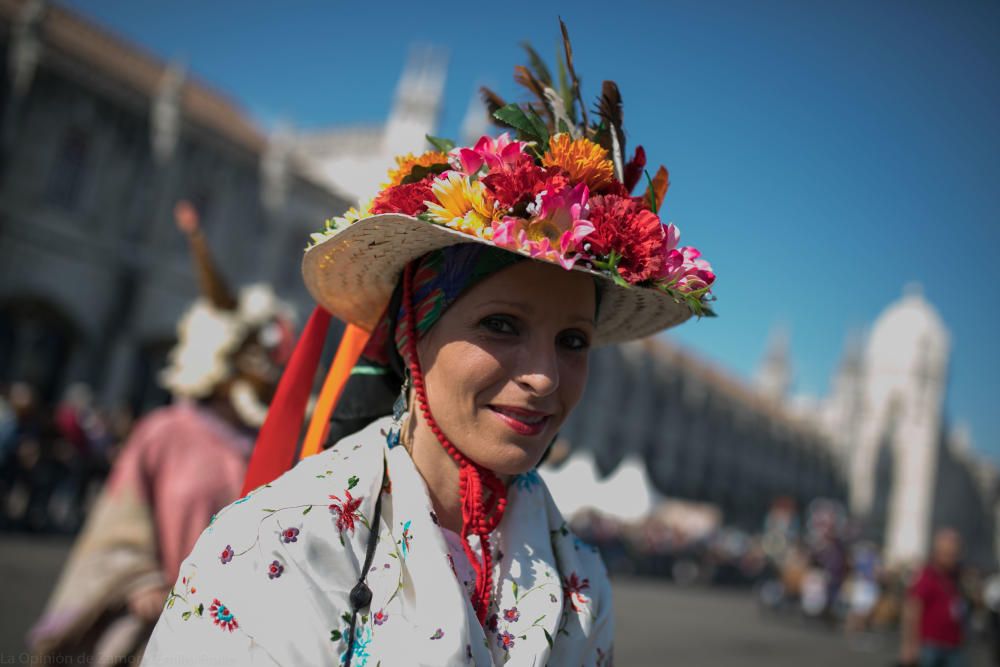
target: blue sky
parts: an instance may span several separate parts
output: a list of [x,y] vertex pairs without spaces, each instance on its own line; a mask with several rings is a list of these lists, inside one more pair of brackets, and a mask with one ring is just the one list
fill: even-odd
[[[1000,242],[1000,3],[905,0],[870,2],[769,1],[579,2],[565,13],[586,98],[596,97],[602,78],[616,79],[622,91],[629,142],[643,144],[653,164],[664,163],[672,172],[665,217],[680,225],[683,241],[700,247],[717,269],[718,319],[684,325],[672,337],[740,376],[751,377],[774,325],[784,323],[791,333],[796,393],[825,394],[849,329],[867,326],[912,281],[919,281],[951,331],[953,348],[947,409],[950,420],[970,425],[977,448],[1000,463],[1000,350],[1000,269],[994,257]],[[195,75],[220,89],[264,122],[280,118],[303,128],[377,122],[386,116],[409,45],[424,42],[448,48],[450,59],[441,134],[456,136],[472,93],[483,82],[516,99],[510,71],[525,60],[518,44],[527,39],[546,56],[554,55],[558,37],[557,13],[546,3],[511,0],[498,4],[358,2],[301,0],[292,3],[99,0],[64,3],[165,58],[182,57]]]

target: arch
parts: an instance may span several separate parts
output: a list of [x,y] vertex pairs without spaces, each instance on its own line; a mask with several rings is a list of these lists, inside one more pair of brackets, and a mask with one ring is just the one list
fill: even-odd
[[0,301],[0,381],[25,381],[33,386],[44,401],[54,401],[66,380],[66,371],[73,353],[84,341],[83,330],[68,313],[55,302],[44,297],[31,295],[6,298]]

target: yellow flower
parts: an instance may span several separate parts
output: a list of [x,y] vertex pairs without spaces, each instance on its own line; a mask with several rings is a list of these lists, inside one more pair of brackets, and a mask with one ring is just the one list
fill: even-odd
[[317,245],[323,242],[359,220],[370,216],[371,200],[358,209],[354,207],[349,208],[343,215],[325,220],[325,227],[323,231],[310,234],[312,245]]
[[440,164],[448,164],[448,157],[445,153],[434,151],[429,151],[417,156],[410,154],[396,157],[397,168],[393,169],[388,172],[389,182],[382,185],[382,189],[400,184],[412,172],[413,168],[418,166],[425,167]]
[[573,139],[569,134],[561,133],[551,136],[549,150],[542,158],[543,166],[560,168],[565,171],[573,182],[584,182],[592,190],[598,190],[610,184],[614,176],[614,167],[605,149],[596,143],[586,138]]
[[435,180],[432,186],[432,190],[438,203],[428,203],[428,213],[432,220],[467,234],[488,239],[492,238],[492,222],[495,212],[495,202],[489,195],[480,181],[471,182],[468,177],[456,172],[449,172],[446,177]]

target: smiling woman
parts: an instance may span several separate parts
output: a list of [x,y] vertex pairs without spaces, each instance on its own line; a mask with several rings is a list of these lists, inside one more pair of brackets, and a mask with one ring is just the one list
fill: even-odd
[[[255,461],[280,460],[275,452],[290,443],[265,437],[271,424],[289,424],[288,434],[300,430],[286,406],[303,405],[314,374],[303,360],[319,354],[328,312],[370,335],[334,413],[330,447],[221,511],[185,563],[151,640],[144,664],[170,664],[191,659],[271,664],[415,665],[504,664],[609,665],[613,638],[610,585],[599,555],[572,535],[535,469],[584,392],[590,347],[645,336],[708,311],[712,270],[693,248],[677,248],[678,232],[656,215],[668,182],[663,168],[641,197],[631,197],[646,159],[640,147],[626,164],[617,88],[605,82],[600,124],[590,126],[572,88],[561,102],[541,70],[537,82],[549,125],[530,107],[500,106],[494,115],[520,135],[482,138],[474,147],[459,148],[433,138],[437,151],[399,158],[385,188],[364,208],[330,222],[305,255],[302,273],[319,306],[280,387],[255,453]],[[566,66],[575,80],[567,41]]]

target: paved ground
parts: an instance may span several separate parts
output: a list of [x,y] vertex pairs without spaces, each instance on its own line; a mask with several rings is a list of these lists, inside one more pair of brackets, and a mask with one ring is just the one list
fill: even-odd
[[[733,665],[743,667],[890,667],[894,655],[890,638],[873,638],[863,647],[852,647],[840,633],[791,619],[760,615],[748,593],[713,589],[681,589],[665,582],[640,579],[620,579],[615,581],[617,625],[616,662],[620,667],[668,666],[675,667],[716,667]],[[0,665],[30,664],[21,658],[24,634],[42,609],[68,550],[69,539],[0,534],[0,569],[3,595],[0,610]],[[989,664],[980,656],[969,667],[985,667]]]

